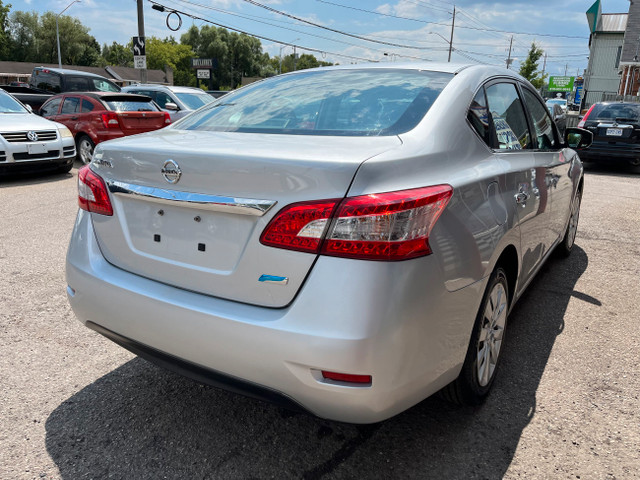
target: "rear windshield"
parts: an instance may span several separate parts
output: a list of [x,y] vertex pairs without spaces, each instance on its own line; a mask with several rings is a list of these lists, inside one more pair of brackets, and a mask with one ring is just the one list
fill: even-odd
[[201,94],[195,93],[173,92],[179,98],[181,102],[185,105],[191,110],[196,110],[205,105],[211,103],[215,100],[212,96],[204,92]]
[[131,111],[160,111],[154,104],[152,100],[130,99],[119,97],[108,97],[106,98],[102,98],[102,100],[109,110],[120,112]]
[[640,105],[628,104],[595,104],[591,112],[588,117],[588,120],[593,120],[628,121],[637,122],[640,115]]
[[230,131],[279,134],[361,136],[394,135],[408,131],[415,127],[424,116],[453,75],[448,73],[394,69],[361,69],[357,70],[319,70],[277,77],[249,86],[220,98],[212,105],[175,123],[175,128],[191,130]]

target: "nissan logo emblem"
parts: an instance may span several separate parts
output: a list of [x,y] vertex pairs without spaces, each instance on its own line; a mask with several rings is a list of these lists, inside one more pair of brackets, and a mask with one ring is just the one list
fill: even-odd
[[171,184],[174,184],[178,182],[180,178],[182,173],[180,168],[178,164],[173,160],[169,159],[164,164],[161,170],[161,172],[166,181]]
[[27,137],[30,141],[34,142],[38,141],[38,136],[36,132],[34,131],[28,131],[27,133]]

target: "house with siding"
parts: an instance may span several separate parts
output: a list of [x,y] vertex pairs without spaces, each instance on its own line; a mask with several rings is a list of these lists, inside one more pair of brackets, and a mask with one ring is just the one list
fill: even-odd
[[621,61],[620,63],[622,74],[618,94],[627,96],[629,95],[639,97],[640,79],[640,2],[636,0],[631,0],[629,10]]
[[590,29],[589,48],[590,52],[588,64],[584,77],[584,91],[582,108],[587,108],[594,103],[601,101],[607,97],[615,94],[619,91],[621,76],[621,61],[623,57],[623,50],[629,15],[625,13],[619,13],[601,14],[600,0],[597,0],[586,13]]

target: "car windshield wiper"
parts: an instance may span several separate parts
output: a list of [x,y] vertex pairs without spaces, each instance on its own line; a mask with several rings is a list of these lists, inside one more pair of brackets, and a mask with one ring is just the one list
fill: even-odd
[[628,122],[637,123],[638,119],[637,118],[621,117],[616,117],[615,120],[617,123],[624,122]]

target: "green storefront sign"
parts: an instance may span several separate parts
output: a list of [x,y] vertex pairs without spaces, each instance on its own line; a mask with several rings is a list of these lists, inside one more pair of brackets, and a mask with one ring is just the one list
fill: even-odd
[[575,77],[571,76],[550,76],[549,79],[549,83],[548,90],[551,92],[572,92],[574,84]]

